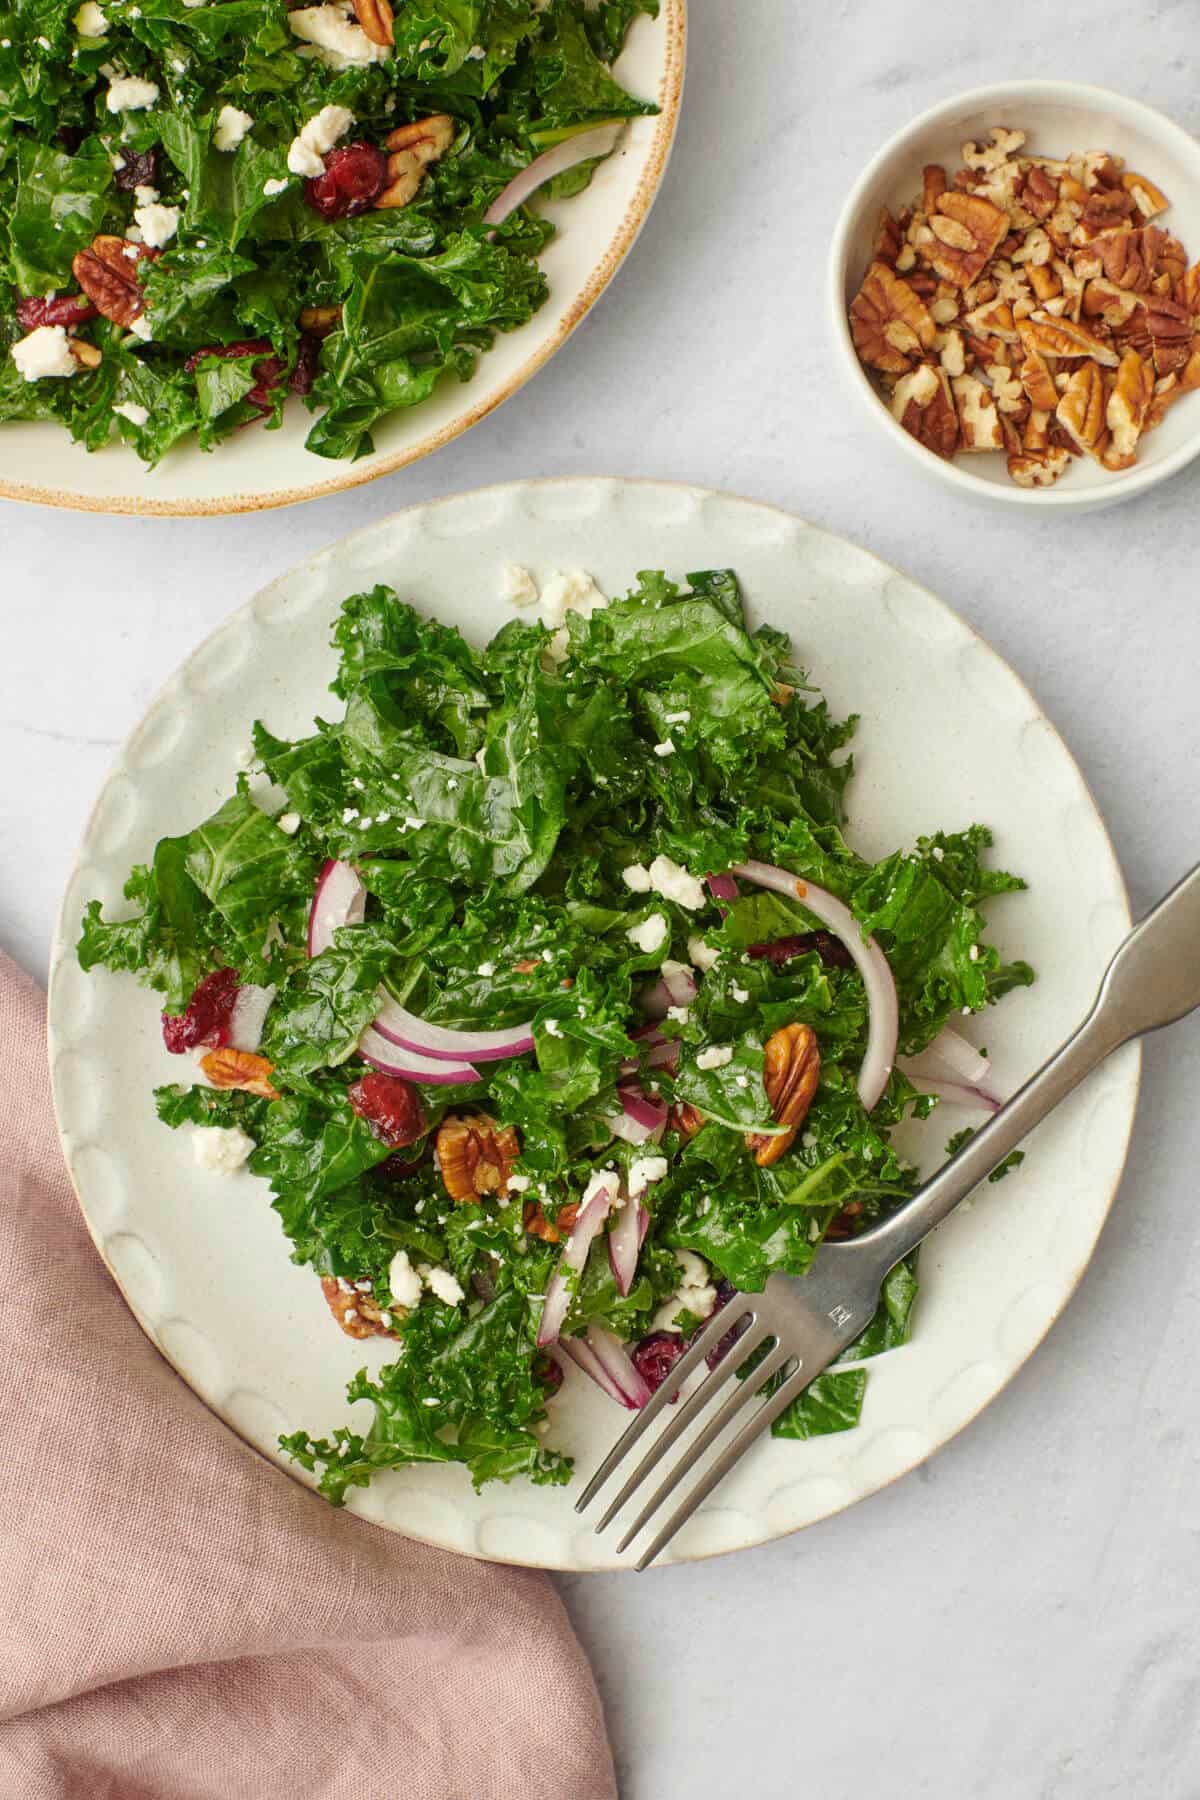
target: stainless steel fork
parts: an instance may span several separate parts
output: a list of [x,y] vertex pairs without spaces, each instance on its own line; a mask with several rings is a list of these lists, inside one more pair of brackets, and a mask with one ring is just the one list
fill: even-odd
[[[1091,1012],[1075,1033],[993,1118],[901,1209],[851,1241],[823,1245],[803,1279],[771,1275],[762,1294],[738,1293],[709,1322],[598,1468],[576,1505],[583,1512],[709,1353],[735,1328],[741,1333],[708,1376],[686,1396],[608,1505],[596,1528],[602,1532],[678,1441],[732,1381],[733,1385],[629,1524],[618,1548],[624,1550],[736,1420],[741,1426],[671,1513],[636,1561],[638,1570],[650,1564],[756,1439],[856,1338],[875,1312],[884,1278],[1111,1052],[1136,1036],[1177,1021],[1200,1005],[1200,865],[1196,866],[1128,936],[1110,963]],[[741,1382],[732,1380],[757,1353],[762,1357]]]

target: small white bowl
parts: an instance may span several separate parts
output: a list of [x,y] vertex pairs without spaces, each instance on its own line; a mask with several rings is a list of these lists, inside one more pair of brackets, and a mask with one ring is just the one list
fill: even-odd
[[949,462],[922,447],[892,416],[859,361],[850,334],[847,310],[870,261],[879,217],[885,204],[896,212],[920,192],[922,165],[941,162],[950,176],[961,164],[961,144],[986,139],[991,126],[1025,129],[1028,149],[1054,158],[1101,147],[1124,159],[1128,168],[1145,174],[1172,202],[1160,222],[1181,240],[1193,262],[1200,256],[1200,142],[1153,108],[1109,90],[1076,83],[1020,81],[974,89],[927,110],[896,134],[871,161],[850,193],[833,236],[829,270],[829,300],[833,338],[846,375],[881,430],[925,471],[962,493],[991,501],[1047,510],[1089,510],[1134,497],[1177,473],[1200,453],[1200,394],[1183,397],[1139,448],[1137,465],[1125,472],[1108,472],[1090,458],[1076,458],[1052,489],[1028,490],[1010,481],[1002,453],[961,455]]

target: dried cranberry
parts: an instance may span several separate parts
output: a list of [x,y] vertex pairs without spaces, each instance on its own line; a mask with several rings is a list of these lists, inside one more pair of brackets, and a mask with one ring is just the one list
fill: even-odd
[[56,129],[56,137],[68,154],[74,155],[79,149],[87,134],[82,126],[62,125]]
[[65,295],[57,297],[19,297],[15,303],[15,311],[18,322],[27,333],[39,327],[60,325],[70,329],[98,316],[97,309],[85,295]]
[[306,395],[311,391],[318,371],[321,351],[321,335],[304,331],[299,340],[296,361],[289,380],[290,392],[299,395]]
[[326,157],[323,175],[305,181],[304,194],[308,205],[328,222],[354,216],[369,208],[385,185],[388,161],[382,151],[366,143],[355,143],[332,150]]
[[284,373],[286,364],[279,357],[271,356],[255,364],[253,371],[257,382],[247,393],[244,399],[256,406],[261,416],[269,415],[273,407],[272,390],[277,387]]
[[126,191],[132,191],[139,186],[158,187],[158,159],[156,146],[140,153],[123,151],[124,166],[114,171],[114,182],[117,188]]
[[777,967],[800,955],[816,953],[825,967],[849,968],[854,960],[849,951],[839,938],[830,933],[818,930],[810,933],[782,938],[749,946],[746,954],[752,958],[765,959]]
[[662,1385],[673,1366],[683,1354],[686,1346],[683,1336],[676,1331],[658,1330],[650,1333],[637,1344],[630,1355],[633,1364],[652,1391]]
[[418,1094],[411,1084],[395,1076],[376,1071],[363,1077],[348,1089],[348,1098],[353,1111],[367,1122],[376,1137],[393,1148],[402,1148],[416,1141],[425,1132],[425,1123]]
[[[706,1361],[709,1368],[713,1370],[728,1352],[741,1334],[743,1327],[740,1322],[730,1329],[706,1355]],[[717,1288],[716,1300],[712,1316],[729,1303],[737,1291],[729,1281],[722,1279]]]
[[184,367],[191,374],[203,359],[211,357],[221,359],[239,359],[252,356],[259,357],[269,356],[272,350],[271,341],[263,339],[241,341],[226,345],[210,345],[198,349],[187,358]]
[[553,1357],[544,1351],[540,1351],[535,1354],[532,1367],[533,1378],[546,1392],[548,1396],[556,1394],[563,1384],[564,1373],[560,1363]]
[[423,1154],[413,1158],[408,1157],[398,1151],[375,1166],[372,1172],[376,1177],[382,1177],[388,1180],[400,1180],[405,1179],[418,1172],[422,1166],[425,1159]]
[[228,1044],[232,1013],[239,989],[238,975],[232,968],[221,968],[206,976],[195,989],[185,1012],[177,1015],[162,1014],[162,1034],[167,1050],[173,1054],[180,1054],[199,1046],[222,1047]]

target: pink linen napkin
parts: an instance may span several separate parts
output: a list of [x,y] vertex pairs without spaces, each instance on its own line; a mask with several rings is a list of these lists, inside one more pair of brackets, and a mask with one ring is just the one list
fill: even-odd
[[55,1135],[43,1053],[44,997],[8,960],[0,957],[0,1048],[4,1071],[0,1182],[0,1793],[26,1800],[352,1800],[404,1794],[414,1800],[613,1800],[616,1790],[601,1708],[586,1660],[548,1579],[537,1573],[479,1563],[402,1540],[328,1506],[257,1456],[205,1409],[143,1336],[95,1252],[79,1214]]

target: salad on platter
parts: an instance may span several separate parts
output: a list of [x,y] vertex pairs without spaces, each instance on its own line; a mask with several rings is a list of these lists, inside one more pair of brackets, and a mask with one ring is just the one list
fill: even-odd
[[[854,718],[836,719],[775,628],[748,629],[735,572],[641,573],[627,595],[611,600],[580,570],[537,581],[516,567],[505,578],[516,612],[483,651],[381,586],[346,599],[334,630],[340,715],[292,742],[255,723],[252,755],[223,806],[131,871],[124,919],[88,905],[77,950],[82,967],[127,971],[161,994],[164,1047],[189,1063],[154,1095],[160,1119],[187,1136],[202,1167],[265,1178],[294,1261],[313,1270],[313,1307],[354,1340],[390,1340],[394,1359],[351,1380],[347,1397],[372,1409],[323,1439],[299,1431],[280,1440],[334,1503],[382,1469],[425,1462],[460,1462],[473,1480],[568,1481],[571,1461],[554,1445],[555,1396],[570,1361],[619,1406],[637,1409],[670,1374],[694,1331],[738,1291],[760,1290],[774,1271],[802,1278],[821,1242],[856,1233],[909,1198],[918,1176],[892,1143],[893,1128],[948,1101],[994,1110],[986,1061],[955,1028],[1034,976],[985,941],[983,907],[1023,882],[988,866],[989,830],[938,831],[872,864],[845,837]],[[853,1347],[774,1423],[776,1437],[803,1438],[852,1428],[862,1408],[868,1358],[906,1342],[917,1288],[915,1256],[889,1276],[877,1314]],[[195,1204],[183,1175],[172,1205]]]
[[56,420],[91,451],[119,436],[151,466],[185,437],[210,450],[247,425],[279,426],[290,394],[316,414],[306,446],[320,457],[352,459],[371,453],[377,423],[426,400],[445,381],[468,381],[497,334],[523,326],[548,297],[539,255],[554,228],[527,204],[535,194],[563,199],[582,191],[630,117],[659,110],[626,92],[610,71],[637,14],[657,15],[656,0],[397,0],[326,0],[312,6],[269,0],[13,0],[0,6],[0,420]]

